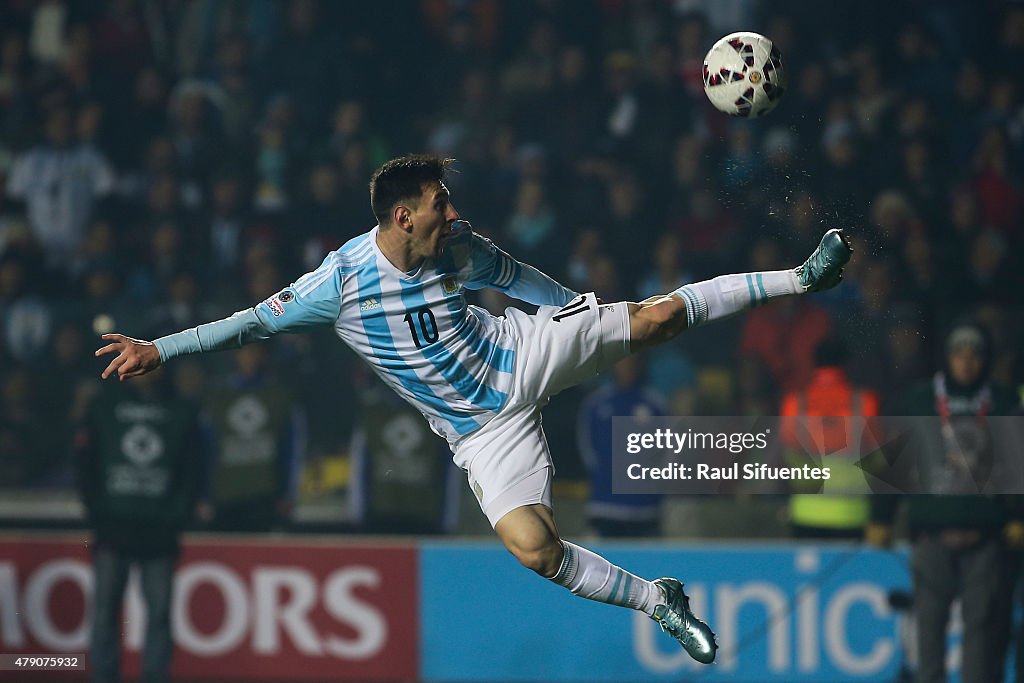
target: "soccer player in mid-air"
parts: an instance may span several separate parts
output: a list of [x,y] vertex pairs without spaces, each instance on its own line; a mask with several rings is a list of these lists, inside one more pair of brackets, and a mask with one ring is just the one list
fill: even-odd
[[[790,270],[719,276],[637,303],[600,303],[594,293],[575,293],[529,265],[521,263],[472,230],[453,206],[444,178],[452,160],[414,154],[389,161],[374,172],[370,184],[370,205],[379,224],[328,255],[322,265],[251,309],[150,342],[115,334],[102,335],[108,342],[95,355],[116,354],[101,375],[105,379],[116,373],[122,381],[148,372],[179,355],[234,348],[278,334],[327,325],[377,372],[384,382],[423,413],[433,430],[447,439],[483,511],[507,549],[526,567],[584,598],[645,611],[697,661],[711,664],[718,648],[713,631],[692,613],[681,583],[671,577],[649,581],[633,575],[596,554],[559,537],[551,508],[552,461],[541,425],[541,409],[553,395],[600,372],[628,354],[667,341],[689,328],[728,316],[773,298],[835,287],[852,252],[840,230],[830,229],[805,264]],[[500,318],[467,303],[464,291],[491,287],[540,308],[533,316],[511,307]]]

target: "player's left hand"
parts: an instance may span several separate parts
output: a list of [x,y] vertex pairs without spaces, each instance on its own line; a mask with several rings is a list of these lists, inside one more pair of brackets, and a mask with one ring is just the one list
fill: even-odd
[[161,357],[153,342],[131,338],[121,334],[114,333],[102,335],[101,339],[113,341],[95,352],[96,357],[116,352],[116,357],[111,361],[101,375],[104,381],[116,372],[119,377],[120,381],[133,377],[145,374],[159,367],[161,363]]

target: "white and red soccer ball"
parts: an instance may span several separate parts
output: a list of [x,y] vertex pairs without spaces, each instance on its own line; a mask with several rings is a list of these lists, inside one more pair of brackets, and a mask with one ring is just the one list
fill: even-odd
[[714,44],[705,57],[703,67],[704,89],[711,103],[719,110],[732,116],[748,118],[762,116],[772,110],[779,102],[786,88],[786,77],[780,52],[767,37],[753,32],[738,32],[727,35]]

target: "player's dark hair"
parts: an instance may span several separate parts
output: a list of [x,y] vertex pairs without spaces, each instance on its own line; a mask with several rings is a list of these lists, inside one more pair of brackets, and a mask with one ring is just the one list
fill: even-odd
[[436,182],[444,182],[448,169],[455,160],[434,155],[416,154],[405,156],[388,161],[372,173],[369,185],[371,208],[380,225],[385,225],[391,222],[390,212],[395,205],[404,200],[414,200],[419,198],[425,184]]

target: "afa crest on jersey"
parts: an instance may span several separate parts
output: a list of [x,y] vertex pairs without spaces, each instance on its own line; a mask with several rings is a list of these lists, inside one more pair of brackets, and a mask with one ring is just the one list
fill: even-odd
[[441,282],[442,291],[447,296],[457,294],[459,290],[458,281],[454,276],[448,276],[443,278]]

